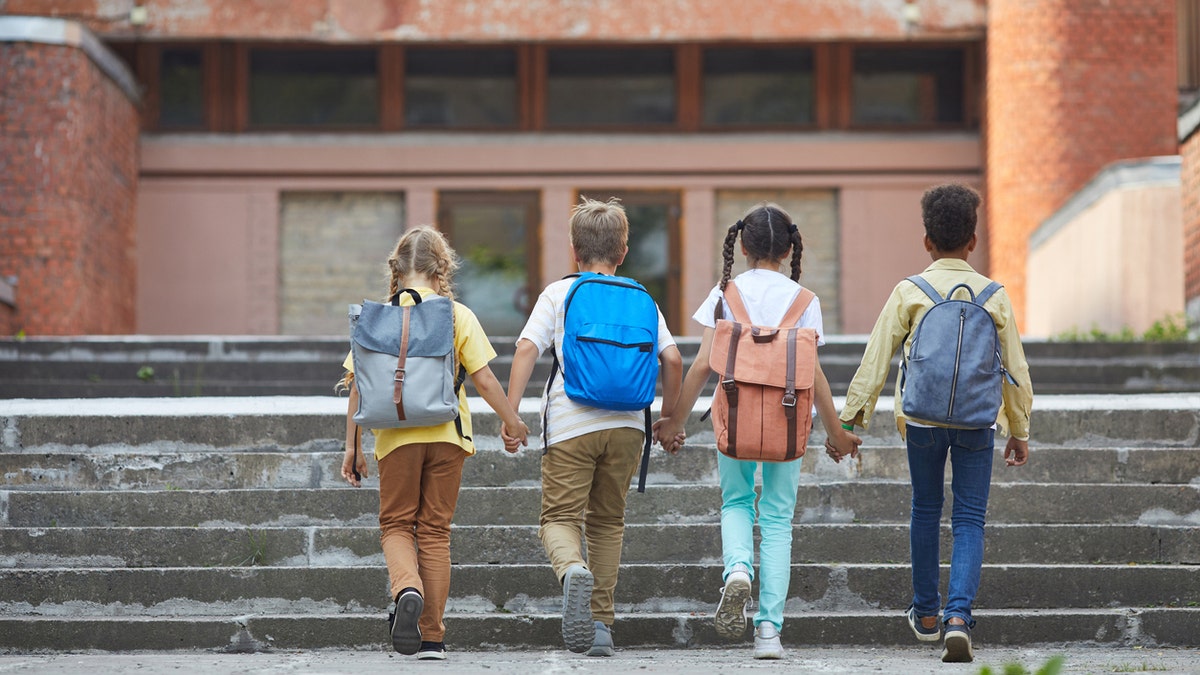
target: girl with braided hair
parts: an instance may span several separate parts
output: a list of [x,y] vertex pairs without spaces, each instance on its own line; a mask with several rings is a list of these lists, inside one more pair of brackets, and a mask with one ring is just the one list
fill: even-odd
[[[465,457],[474,454],[471,420],[465,392],[458,388],[460,430],[454,420],[430,426],[375,429],[374,457],[378,460],[381,543],[389,575],[393,609],[389,626],[394,650],[423,659],[445,659],[443,614],[449,592],[450,569],[450,528],[457,501]],[[427,226],[405,232],[388,258],[389,299],[403,289],[413,289],[424,298],[436,294],[453,300],[452,275],[458,265],[457,255],[440,232]],[[497,356],[472,310],[455,301],[452,312],[455,357],[471,378],[479,394],[500,416],[510,437],[522,445],[529,431],[508,401],[488,362]],[[359,404],[351,355],[342,364],[347,372],[336,388],[349,390],[345,451],[340,473],[355,488],[367,474],[367,462],[360,450],[360,430],[353,418]],[[406,293],[400,295],[401,305],[412,305],[414,299]]]
[[[753,527],[757,519],[760,531],[758,612],[755,616],[755,659],[778,659],[783,657],[780,635],[791,570],[792,525],[800,473],[800,461],[762,462],[736,459],[718,452],[718,472],[722,495],[721,526],[724,569],[722,595],[715,616],[716,631],[726,639],[740,639],[747,625],[745,609],[750,598],[755,559]],[[799,281],[803,248],[801,235],[789,215],[777,205],[763,202],[728,229],[723,248],[723,268],[720,281],[692,317],[705,328],[698,354],[687,372],[676,405],[655,424],[656,438],[669,452],[676,452],[685,440],[684,425],[712,372],[708,362],[716,325],[716,309],[729,283],[737,247],[751,268],[732,279],[753,325],[777,327],[801,290]],[[815,374],[814,401],[832,445],[849,455],[862,440],[838,423],[829,384],[818,363]],[[795,326],[814,329],[822,346],[823,323],[819,301],[815,296]],[[762,492],[756,508],[755,475],[761,465]],[[790,257],[790,276],[778,271]],[[733,318],[727,305],[722,304],[725,319]]]

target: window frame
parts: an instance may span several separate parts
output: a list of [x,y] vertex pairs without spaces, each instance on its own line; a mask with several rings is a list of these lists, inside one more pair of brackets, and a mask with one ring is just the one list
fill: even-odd
[[[827,114],[823,115],[825,103],[822,99],[823,88],[827,85],[828,78],[823,68],[827,63],[826,53],[829,45],[825,43],[797,42],[778,42],[729,43],[709,44],[700,45],[696,69],[698,93],[696,104],[697,130],[707,132],[728,133],[749,132],[806,131],[816,131],[822,129],[822,120],[827,118]],[[732,125],[704,124],[704,52],[710,49],[714,50],[729,49],[753,50],[758,49],[805,49],[811,52],[813,63],[812,71],[813,81],[813,122],[806,124],[788,123]]]
[[[385,111],[383,84],[383,51],[377,43],[361,43],[348,45],[308,42],[294,42],[278,43],[252,42],[237,44],[237,56],[235,64],[236,90],[236,127],[238,131],[258,133],[309,131],[325,133],[349,133],[376,132],[382,130]],[[253,51],[270,52],[299,51],[326,52],[373,52],[375,60],[376,112],[376,122],[372,124],[320,125],[308,124],[280,124],[252,125],[250,121],[250,77],[251,55]]]
[[[983,42],[975,43],[963,41],[913,42],[864,42],[842,43],[837,46],[836,65],[837,75],[833,78],[837,101],[837,128],[855,131],[912,131],[921,132],[978,129],[979,123],[981,80],[982,75],[980,53]],[[859,49],[882,51],[891,50],[902,51],[957,50],[962,53],[962,122],[925,122],[914,124],[867,124],[855,123],[853,119],[854,109],[853,89],[854,69],[854,56]]]

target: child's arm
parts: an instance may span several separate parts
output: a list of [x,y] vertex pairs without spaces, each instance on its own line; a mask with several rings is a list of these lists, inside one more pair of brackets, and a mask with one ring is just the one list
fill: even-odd
[[843,422],[854,424],[867,428],[877,400],[888,375],[892,357],[908,335],[909,321],[901,294],[901,286],[896,285],[881,311],[870,335],[860,364],[847,390],[846,403],[840,417]]
[[[529,339],[521,338],[517,343],[511,365],[507,398],[508,404],[514,411],[518,410],[537,358],[539,354],[537,346]],[[508,435],[506,426],[502,425],[502,436],[504,437],[506,449],[513,453],[516,449],[515,437]]]
[[[501,434],[505,439],[505,448],[510,452],[516,452],[518,444],[525,444],[527,440],[528,429],[519,416],[516,409],[505,396],[503,388],[488,364],[471,374],[472,381],[478,393],[501,418],[502,422]],[[510,448],[509,440],[516,441]]]
[[673,405],[668,406],[667,391],[664,385],[664,399],[660,419],[654,424],[656,438],[666,451],[675,452],[682,446],[686,436],[684,429],[691,412],[712,371],[708,363],[715,330],[706,326],[699,349],[684,378],[678,396]]
[[[361,478],[367,477],[367,464],[365,458],[358,449],[361,445],[361,431],[358,425],[354,422],[353,417],[358,408],[359,396],[355,382],[352,377],[349,382],[349,398],[346,419],[345,448],[341,472],[344,479],[353,486],[361,487]],[[355,476],[355,468],[357,468],[358,477]]]
[[856,456],[862,439],[851,431],[846,429],[838,418],[833,401],[831,388],[818,360],[816,364],[814,382],[814,401],[827,435],[827,446],[829,454],[835,461],[840,461],[844,455]]
[[[683,373],[682,358],[677,346],[673,345],[663,350],[659,353],[660,366],[660,373],[663,393],[660,417],[664,411],[670,411],[674,409],[679,398]],[[664,449],[678,451],[678,446],[668,448],[664,444]]]

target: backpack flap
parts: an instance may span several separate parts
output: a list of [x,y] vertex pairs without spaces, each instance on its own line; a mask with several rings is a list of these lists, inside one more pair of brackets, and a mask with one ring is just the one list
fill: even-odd
[[733,378],[736,382],[785,389],[788,383],[786,363],[790,331],[794,331],[796,350],[792,374],[795,390],[804,390],[813,388],[815,378],[817,343],[816,331],[809,328],[765,328],[723,319],[717,323],[709,358],[709,366],[723,379],[732,359]]

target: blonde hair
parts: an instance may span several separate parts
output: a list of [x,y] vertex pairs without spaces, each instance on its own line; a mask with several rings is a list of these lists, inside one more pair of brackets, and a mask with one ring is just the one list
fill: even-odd
[[580,203],[574,207],[570,221],[570,243],[577,257],[583,264],[603,262],[613,264],[618,264],[627,244],[629,225],[625,211],[619,200],[615,197],[603,202],[582,196]]
[[[389,281],[389,288],[385,303],[400,290],[404,279],[415,272],[436,281],[438,294],[453,300],[453,274],[461,266],[457,254],[440,231],[428,226],[421,226],[408,231],[401,236],[386,262],[386,275]],[[335,393],[348,390],[354,373],[347,371],[335,386]]]

